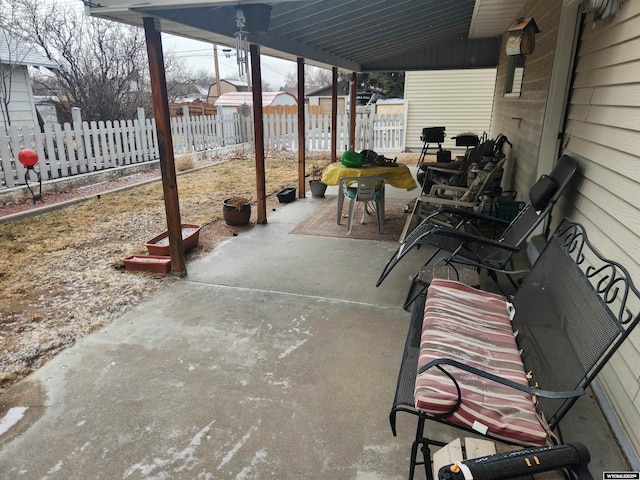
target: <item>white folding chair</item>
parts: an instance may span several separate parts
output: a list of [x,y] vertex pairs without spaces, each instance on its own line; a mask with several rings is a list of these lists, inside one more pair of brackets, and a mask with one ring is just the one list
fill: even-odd
[[365,224],[365,215],[369,214],[369,209],[372,204],[377,216],[379,234],[382,233],[382,225],[385,215],[385,185],[386,181],[385,177],[379,176],[372,176],[370,177],[346,177],[341,179],[338,200],[337,224],[341,224],[343,202],[345,197],[350,198],[348,218],[347,233],[351,234],[353,220],[356,204],[360,202],[364,203],[362,223]]

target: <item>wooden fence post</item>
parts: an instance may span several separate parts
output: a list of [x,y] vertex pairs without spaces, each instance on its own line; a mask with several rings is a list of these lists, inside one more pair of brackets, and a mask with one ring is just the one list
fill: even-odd
[[185,105],[181,107],[183,113],[182,117],[183,123],[183,130],[185,138],[185,143],[189,152],[193,151],[193,136],[190,116],[190,112],[189,107]]
[[72,107],[71,112],[73,128],[74,132],[75,144],[77,154],[77,158],[81,171],[86,172],[90,170],[86,153],[82,124],[82,117],[80,107]]
[[146,121],[144,108],[140,107],[137,110],[137,114],[138,122],[140,126],[141,136],[141,143],[140,148],[142,149],[143,161],[147,161],[151,159],[151,157],[149,154],[149,144],[147,136]]

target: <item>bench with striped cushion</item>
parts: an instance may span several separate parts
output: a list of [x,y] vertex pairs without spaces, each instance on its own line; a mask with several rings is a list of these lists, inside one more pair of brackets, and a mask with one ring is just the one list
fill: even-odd
[[[443,358],[452,359],[525,386],[529,385],[512,328],[507,303],[504,297],[476,289],[455,281],[447,280],[434,280],[429,287],[425,304],[418,364],[419,371],[432,361]],[[494,382],[487,378],[448,366],[442,368],[455,377],[455,382],[439,368],[433,367],[417,375],[415,383],[415,405],[417,409],[435,416],[442,416],[452,423],[460,424],[484,434],[489,432],[493,438],[516,442],[523,445],[543,445],[546,441],[547,433],[540,423],[530,394]]]
[[[563,418],[640,321],[640,294],[623,265],[605,258],[589,243],[583,227],[564,219],[509,302],[506,298],[450,280],[434,279],[426,292],[416,297],[403,354],[393,405],[389,416],[392,432],[396,435],[396,417],[398,412],[408,412],[418,417],[410,464],[410,479],[417,465],[431,463],[430,445],[445,446],[445,442],[425,436],[425,421],[436,421],[466,431],[480,433],[491,439],[521,446],[542,445],[555,442],[554,432]],[[421,451],[425,461],[417,461]],[[426,467],[427,474],[430,479],[431,469]]]

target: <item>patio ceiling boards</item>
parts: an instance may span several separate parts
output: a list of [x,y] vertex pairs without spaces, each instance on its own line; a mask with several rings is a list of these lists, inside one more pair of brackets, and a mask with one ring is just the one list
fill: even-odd
[[[306,63],[327,68],[335,66],[344,71],[394,71],[493,67],[497,65],[501,35],[524,4],[524,0],[309,0],[265,1],[273,6],[268,32],[261,34],[248,34],[249,42],[260,45],[262,54],[295,61],[297,57],[305,58]],[[130,0],[101,0],[99,6],[89,6],[90,15],[142,26],[142,17],[154,17],[161,20],[162,32],[234,47],[236,5],[258,3],[253,1],[195,0],[153,0],[145,2]]]

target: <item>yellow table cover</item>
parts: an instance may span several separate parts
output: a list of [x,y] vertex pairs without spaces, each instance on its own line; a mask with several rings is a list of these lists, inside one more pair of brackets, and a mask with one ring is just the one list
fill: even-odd
[[327,185],[339,185],[341,178],[349,177],[382,176],[386,178],[387,183],[397,188],[405,188],[409,190],[417,188],[417,184],[411,173],[409,167],[403,164],[398,164],[394,167],[376,166],[365,166],[357,168],[346,167],[339,162],[334,162],[325,168],[321,181]]

